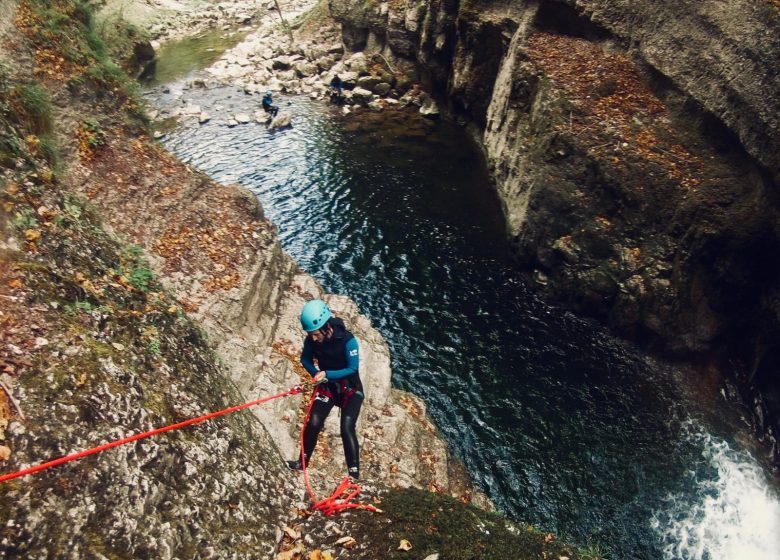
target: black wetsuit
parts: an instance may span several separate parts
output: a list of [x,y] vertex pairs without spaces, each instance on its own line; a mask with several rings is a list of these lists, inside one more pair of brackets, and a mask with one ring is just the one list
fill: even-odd
[[[311,458],[317,439],[326,419],[334,405],[341,408],[340,429],[349,474],[355,478],[359,477],[359,446],[356,434],[356,424],[364,398],[363,386],[359,376],[358,365],[359,361],[357,340],[346,328],[342,320],[338,318],[331,318],[327,323],[334,329],[331,338],[320,343],[315,342],[307,335],[300,361],[313,376],[320,370],[325,371],[329,381],[315,388],[314,400],[309,420],[304,432],[304,451],[308,462]],[[316,359],[317,367],[313,364]]]
[[276,117],[279,111],[278,107],[272,104],[272,98],[266,95],[262,100],[262,107],[266,113],[270,113],[272,117]]

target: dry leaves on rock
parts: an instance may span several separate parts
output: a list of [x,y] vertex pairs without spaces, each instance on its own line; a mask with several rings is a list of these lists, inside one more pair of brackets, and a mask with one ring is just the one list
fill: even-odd
[[297,543],[293,548],[278,553],[275,560],[302,560],[304,552],[304,547],[302,543]]
[[301,532],[293,528],[286,526],[285,525],[284,532],[285,536],[289,538],[290,540],[295,541],[301,538]]
[[336,544],[348,550],[353,548],[357,545],[357,541],[353,537],[349,536],[344,536],[346,537],[342,537],[336,541]]
[[528,52],[533,62],[547,74],[555,86],[565,92],[574,109],[567,122],[559,126],[581,139],[591,139],[590,153],[611,159],[616,166],[622,164],[622,158],[629,155],[660,166],[670,178],[675,180],[684,188],[695,189],[701,183],[698,174],[704,163],[684,147],[678,133],[668,125],[668,116],[664,104],[645,83],[631,58],[627,54],[605,51],[602,46],[583,39],[547,33],[536,33],[528,40]]
[[420,406],[410,397],[406,395],[402,395],[399,399],[401,405],[411,416],[415,418],[419,418],[422,416],[423,412]]

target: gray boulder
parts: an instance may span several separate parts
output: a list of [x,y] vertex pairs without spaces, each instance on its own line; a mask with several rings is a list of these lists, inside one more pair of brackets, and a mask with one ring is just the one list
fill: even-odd
[[274,59],[272,63],[272,69],[277,70],[288,70],[292,67],[292,63],[289,56],[283,55]]
[[367,102],[371,100],[374,94],[369,90],[360,87],[356,87],[353,91],[352,89],[353,98],[357,101]]
[[268,124],[268,129],[271,130],[292,127],[292,113],[286,112],[282,112],[276,117]]
[[380,78],[373,76],[369,75],[358,78],[357,82],[357,86],[368,90],[375,91],[375,86],[381,82]]
[[391,85],[389,83],[385,82],[381,82],[374,86],[373,91],[378,94],[383,96],[387,94],[391,89]]

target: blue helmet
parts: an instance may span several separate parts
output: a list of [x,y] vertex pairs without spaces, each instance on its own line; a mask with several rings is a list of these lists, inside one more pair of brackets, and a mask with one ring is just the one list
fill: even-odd
[[323,327],[328,320],[332,317],[332,313],[326,303],[320,299],[315,299],[306,303],[303,307],[300,315],[300,319],[302,327],[306,332],[313,332]]
[[272,91],[269,90],[268,92],[267,90],[264,96],[265,97],[272,97]]

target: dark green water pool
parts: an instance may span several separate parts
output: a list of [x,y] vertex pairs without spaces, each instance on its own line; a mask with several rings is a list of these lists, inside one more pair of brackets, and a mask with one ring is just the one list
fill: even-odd
[[164,44],[157,53],[154,73],[143,80],[147,87],[169,83],[178,79],[186,78],[202,68],[210,65],[220,58],[224,52],[237,44],[246,36],[246,32],[235,30],[227,30],[215,29],[206,31],[194,36]]
[[[277,227],[282,246],[330,292],[349,295],[381,331],[391,347],[394,384],[423,397],[436,424],[481,487],[508,516],[553,532],[584,546],[598,546],[613,559],[780,559],[780,500],[755,459],[740,443],[739,411],[730,408],[714,386],[704,391],[685,383],[685,373],[655,362],[615,339],[598,326],[542,302],[533,288],[517,279],[507,246],[499,205],[474,147],[461,129],[446,122],[425,121],[403,112],[344,117],[323,103],[295,97],[280,97],[282,109],[294,113],[293,129],[271,132],[255,123],[228,129],[223,120],[235,112],[252,112],[259,102],[230,88],[183,92],[184,97],[217,115],[210,123],[177,128],[164,142],[174,153],[224,183],[239,183],[254,190]],[[177,91],[172,94],[150,93],[159,106],[180,104]]]

